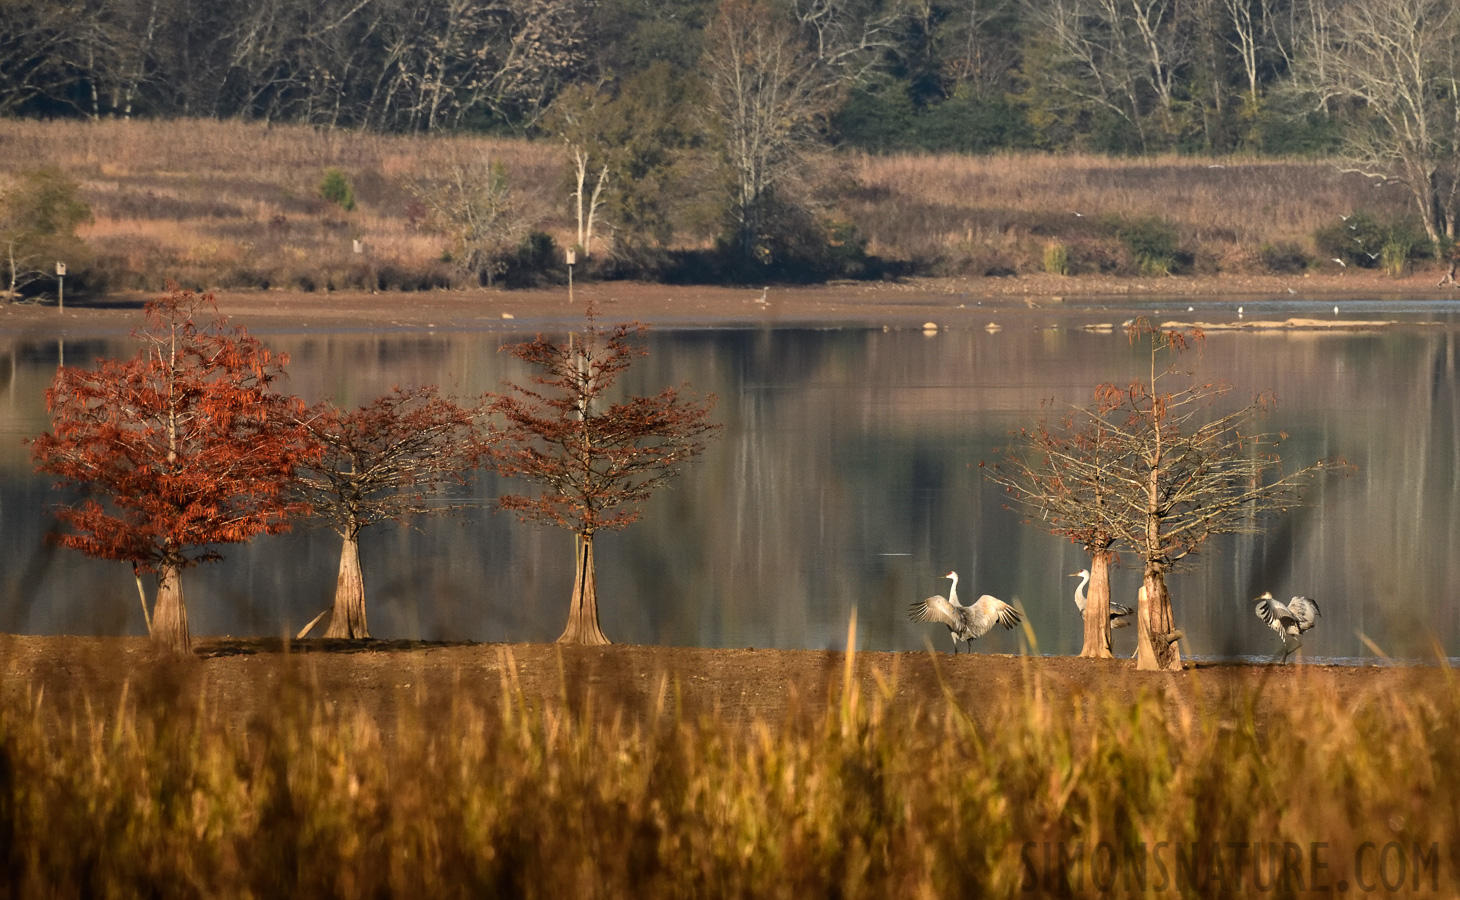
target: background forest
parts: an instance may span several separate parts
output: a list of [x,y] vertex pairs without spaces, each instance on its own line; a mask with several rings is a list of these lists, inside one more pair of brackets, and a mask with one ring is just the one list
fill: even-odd
[[0,112],[16,115],[231,117],[392,131],[489,130],[523,134],[540,130],[551,103],[571,84],[601,91],[610,99],[650,105],[708,89],[726,16],[742,27],[764,17],[795,41],[800,63],[826,84],[815,100],[829,140],[859,148],[978,151],[1015,148],[1078,149],[1115,152],[1260,150],[1266,152],[1319,151],[1336,147],[1335,118],[1346,111],[1295,91],[1307,66],[1320,65],[1337,0],[787,0],[784,6],[713,0],[252,0],[223,4],[193,0],[4,0],[0,8]]
[[[244,0],[0,0],[0,114],[14,118],[235,120],[393,135],[473,135],[539,141],[536,163],[559,181],[545,188],[570,202],[534,219],[520,204],[543,175],[461,141],[429,168],[410,166],[388,190],[342,162],[310,173],[308,192],[347,214],[358,202],[393,202],[393,212],[440,237],[439,268],[416,266],[403,281],[422,285],[539,278],[564,246],[576,246],[597,274],[693,280],[854,277],[920,272],[995,275],[1023,271],[1167,273],[1221,265],[1233,255],[1159,209],[1097,208],[1101,222],[1016,222],[999,247],[985,239],[984,222],[932,222],[919,247],[896,247],[877,231],[866,211],[888,198],[865,153],[917,167],[923,154],[1072,153],[1144,157],[1158,154],[1242,159],[1322,159],[1380,189],[1363,202],[1340,201],[1342,215],[1368,215],[1357,249],[1307,228],[1243,243],[1242,256],[1281,271],[1333,259],[1402,268],[1411,256],[1443,254],[1453,242],[1460,152],[1459,17],[1453,0],[698,0]],[[940,182],[936,188],[984,189],[986,185]],[[946,236],[962,230],[962,253]]]

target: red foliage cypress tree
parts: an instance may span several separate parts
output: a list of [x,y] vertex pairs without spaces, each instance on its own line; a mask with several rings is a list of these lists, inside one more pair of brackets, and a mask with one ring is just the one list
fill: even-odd
[[[37,470],[83,490],[89,496],[57,513],[70,530],[58,542],[93,557],[130,561],[137,572],[155,572],[158,590],[148,623],[154,646],[186,654],[191,646],[180,576],[184,567],[221,558],[215,546],[287,530],[290,517],[308,508],[287,495],[295,467],[313,453],[296,421],[303,408],[299,401],[273,390],[287,360],[218,315],[213,297],[171,287],[169,293],[146,304],[147,326],[135,333],[145,346],[131,361],[103,360],[95,370],[61,367],[46,396],[54,427],[31,443]],[[207,311],[214,317],[202,327],[194,319]]]

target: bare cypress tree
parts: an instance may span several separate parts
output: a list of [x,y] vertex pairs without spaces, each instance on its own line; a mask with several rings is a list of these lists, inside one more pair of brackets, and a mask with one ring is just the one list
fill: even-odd
[[645,329],[624,323],[607,329],[596,324],[591,304],[585,330],[561,344],[542,336],[509,348],[513,355],[537,368],[532,388],[511,384],[508,392],[491,395],[490,410],[506,419],[505,428],[494,434],[490,450],[498,473],[540,484],[544,491],[534,496],[508,494],[498,501],[526,521],[543,522],[572,530],[575,540],[575,577],[568,622],[559,642],[590,644],[609,644],[599,625],[593,538],[600,531],[624,528],[639,517],[641,503],[699,454],[721,427],[708,419],[716,398],[689,399],[670,387],[651,397],[638,396],[609,401],[611,388],[628,367],[647,352],[630,344],[630,338]]
[[1176,641],[1184,635],[1177,629],[1165,577],[1215,535],[1259,532],[1264,519],[1299,502],[1299,491],[1319,473],[1343,467],[1341,461],[1320,461],[1286,474],[1278,452],[1287,435],[1257,430],[1257,419],[1274,404],[1270,394],[1260,394],[1233,411],[1219,412],[1215,405],[1233,392],[1227,384],[1192,382],[1167,390],[1170,379],[1189,377],[1171,365],[1160,366],[1162,354],[1175,356],[1202,339],[1201,332],[1163,331],[1140,318],[1129,327],[1130,340],[1149,346],[1149,375],[1124,386],[1109,384],[1098,387],[1094,414],[1112,431],[1117,484],[1106,519],[1117,542],[1133,549],[1143,562],[1143,593],[1138,612],[1138,669],[1178,671],[1183,669]]
[[358,538],[366,526],[389,520],[405,524],[414,518],[452,513],[463,506],[439,497],[452,483],[461,483],[482,455],[480,414],[439,396],[436,387],[398,388],[349,413],[325,402],[314,407],[300,421],[319,457],[299,470],[300,491],[316,519],[330,525],[343,540],[334,604],[298,633],[301,638],[328,614],[327,638],[370,638]]
[[1006,449],[1003,464],[988,468],[988,477],[1005,488],[1012,500],[1028,515],[1028,522],[1083,546],[1091,558],[1089,590],[1083,616],[1085,629],[1081,657],[1111,658],[1109,570],[1117,534],[1110,519],[1117,484],[1117,470],[1125,461],[1117,456],[1121,449],[1116,440],[1115,430],[1103,420],[1100,407],[1071,412],[1053,422],[1044,417],[1032,428],[1020,430],[1016,444]]

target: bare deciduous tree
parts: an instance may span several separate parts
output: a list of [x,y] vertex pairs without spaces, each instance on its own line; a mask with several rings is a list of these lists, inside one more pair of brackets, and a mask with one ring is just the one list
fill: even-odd
[[[1250,108],[1256,109],[1260,103],[1260,95],[1264,84],[1263,69],[1270,61],[1283,58],[1285,44],[1284,36],[1279,29],[1281,19],[1277,14],[1277,3],[1272,0],[1220,0],[1227,27],[1227,43],[1236,54],[1246,86],[1247,101]],[[1294,3],[1284,3],[1284,7],[1291,8]]]
[[484,159],[457,159],[446,166],[444,170],[413,185],[412,190],[428,209],[432,227],[448,237],[451,260],[459,271],[490,286],[504,270],[506,257],[525,235],[527,227],[508,184],[505,169],[500,162]]
[[1152,137],[1147,120],[1156,113],[1159,129],[1172,129],[1172,108],[1188,49],[1175,2],[1165,0],[1024,0],[1025,13],[1048,52],[1043,64],[1025,67],[1039,88],[1104,111],[1126,121],[1136,130],[1136,147],[1144,150]]
[[81,4],[75,0],[0,0],[0,115],[13,113],[30,101],[40,98],[60,99],[74,82],[74,70],[66,64],[66,59],[76,51],[73,25],[82,14]]
[[573,185],[570,194],[576,221],[576,245],[585,257],[590,256],[597,217],[605,202],[605,189],[609,182],[612,150],[604,120],[609,98],[598,90],[585,85],[576,85],[566,89],[556,98],[544,122],[545,128],[563,141],[569,155]]
[[939,57],[943,60],[944,80],[949,83],[968,85],[976,96],[992,95],[1003,88],[1010,70],[1016,66],[1020,56],[1018,43],[1012,36],[1017,18],[1016,0],[961,0],[948,4],[946,17],[940,20],[934,30]]
[[899,31],[907,15],[903,3],[876,0],[791,0],[792,13],[808,40],[808,48],[818,61],[845,83],[859,83],[883,66],[885,57],[898,51],[901,36]]
[[1349,169],[1402,182],[1411,192],[1428,238],[1437,248],[1456,237],[1456,218],[1460,211],[1460,7],[1451,0],[1366,0],[1360,3],[1335,3],[1331,0],[1312,0],[1311,28],[1296,60],[1295,85],[1309,94],[1320,107],[1337,98],[1355,102],[1360,106],[1347,134],[1345,153]]
[[722,133],[722,155],[732,183],[732,211],[741,259],[755,259],[771,199],[799,164],[804,147],[830,112],[837,93],[837,83],[797,34],[796,24],[766,0],[722,0],[708,33],[703,68],[708,90],[711,124]]
[[1016,444],[1006,449],[1003,462],[987,470],[989,478],[1004,487],[1013,501],[1028,514],[1028,522],[1081,545],[1091,557],[1089,591],[1085,608],[1082,657],[1111,658],[1109,570],[1117,535],[1111,518],[1119,483],[1118,472],[1131,461],[1118,455],[1128,449],[1116,440],[1116,429],[1102,419],[1104,411],[1097,405],[1087,410],[1073,411],[1052,422],[1044,417],[1034,427],[1020,430]]
[[[1023,0],[1026,20],[1031,23],[1036,40],[1025,57],[1024,72],[1031,92],[1039,94],[1041,102],[1033,112],[1036,125],[1047,127],[1041,120],[1046,109],[1052,117],[1078,118],[1082,110],[1093,109],[1126,121],[1134,131],[1137,148],[1146,147],[1145,108],[1141,87],[1141,65],[1120,14],[1111,7],[1115,0]],[[1116,12],[1113,20],[1106,14]]]

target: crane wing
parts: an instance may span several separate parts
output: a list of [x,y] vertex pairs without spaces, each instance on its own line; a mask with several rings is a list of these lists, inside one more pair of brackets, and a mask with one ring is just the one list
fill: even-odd
[[1110,611],[1111,627],[1116,628],[1125,627],[1130,625],[1135,611],[1128,607],[1118,603],[1111,602],[1109,607]]
[[954,607],[943,595],[934,595],[922,601],[911,604],[909,608],[910,619],[920,622],[935,622],[943,624],[955,632],[961,629],[963,620],[959,613],[963,607]]
[[997,624],[1007,629],[1012,629],[1021,622],[1021,613],[1009,604],[990,595],[984,594],[967,609],[970,613],[969,630],[974,638],[982,637]]
[[1279,610],[1283,607],[1273,599],[1265,597],[1257,601],[1254,608],[1256,616],[1270,628],[1281,631],[1282,627],[1279,621]]
[[1293,596],[1287,605],[1288,610],[1295,621],[1300,632],[1309,631],[1316,623],[1316,619],[1321,613],[1315,601],[1305,596]]

